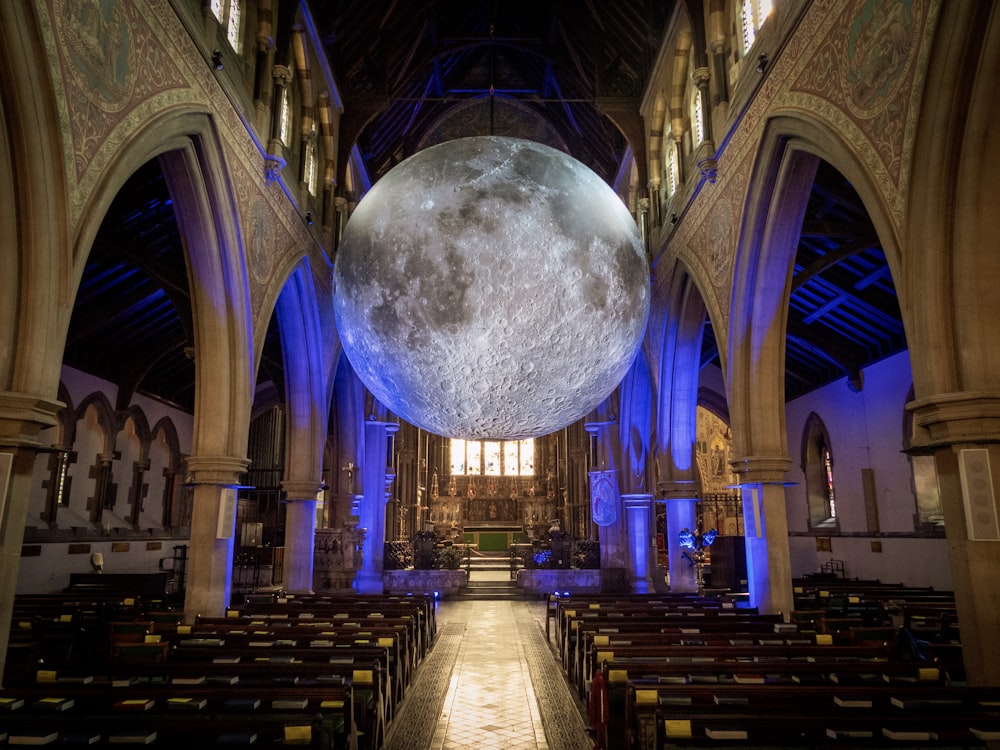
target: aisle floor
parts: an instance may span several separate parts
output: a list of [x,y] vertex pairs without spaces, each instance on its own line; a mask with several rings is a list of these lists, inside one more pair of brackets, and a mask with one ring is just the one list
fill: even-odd
[[581,707],[568,686],[553,649],[545,635],[545,603],[538,601],[443,601],[438,610],[438,639],[418,670],[386,737],[386,750],[590,750],[594,744],[588,737]]

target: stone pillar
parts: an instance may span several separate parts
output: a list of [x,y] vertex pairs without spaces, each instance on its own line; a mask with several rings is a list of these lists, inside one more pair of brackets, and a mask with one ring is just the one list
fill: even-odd
[[628,543],[629,553],[628,557],[630,589],[635,593],[649,593],[651,585],[650,571],[651,543],[652,538],[650,518],[652,494],[623,494],[622,501],[627,520]]
[[366,531],[363,544],[362,566],[357,578],[356,587],[359,593],[383,593],[383,564],[385,533],[385,509],[387,498],[386,488],[391,486],[394,476],[389,465],[389,437],[398,431],[399,423],[373,420],[365,421],[365,436],[363,478],[363,499],[361,503],[361,525]]
[[668,554],[668,563],[670,578],[670,591],[675,592],[697,592],[698,584],[695,565],[684,553],[679,541],[679,532],[686,528],[694,531],[697,527],[697,501],[693,498],[667,498],[666,503],[666,535],[665,544]]
[[187,570],[184,614],[186,622],[193,622],[197,615],[222,617],[230,603],[237,499],[239,479],[249,466],[248,459],[226,456],[192,456],[187,459],[188,483],[193,485],[191,536]]
[[970,685],[994,685],[1000,683],[1000,649],[995,648],[1000,629],[1000,504],[997,493],[1000,482],[1000,445],[995,441],[1000,433],[1000,395],[988,391],[939,395],[906,405],[914,414],[913,450],[933,454],[937,471],[958,620],[961,628],[962,651],[967,680]]
[[770,614],[781,613],[787,618],[794,607],[785,501],[784,482],[763,481],[749,482],[743,480],[741,486],[746,548],[747,571],[751,606],[758,607],[761,612]]
[[320,490],[319,482],[286,480],[282,482],[282,488],[286,495],[285,532],[285,578],[288,591],[294,593],[312,593],[313,582],[314,548],[316,525],[317,494]]
[[0,391],[0,569],[3,573],[0,577],[0,678],[4,671],[26,519],[36,453],[40,445],[37,440],[39,429],[56,424],[56,414],[62,403],[44,400],[30,395]]

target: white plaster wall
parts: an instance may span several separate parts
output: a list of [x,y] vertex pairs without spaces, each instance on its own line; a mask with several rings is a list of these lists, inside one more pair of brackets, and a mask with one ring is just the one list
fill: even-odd
[[[90,562],[91,554],[68,554],[69,545],[65,543],[40,544],[42,555],[35,557],[21,557],[16,594],[39,594],[60,592],[69,585],[70,573],[91,573],[92,569]],[[104,556],[104,573],[151,573],[160,572],[160,558],[173,557],[173,548],[177,545],[189,545],[189,539],[173,539],[155,540],[162,548],[158,550],[147,550],[147,542],[134,539],[127,540],[128,551],[112,552],[112,544],[118,540],[110,539],[106,541],[89,541],[91,553],[100,552]],[[171,567],[168,561],[166,568]]]
[[[166,537],[162,534],[148,541],[138,538],[116,538],[112,529],[107,538],[95,541],[89,536],[80,537],[79,541],[90,544],[91,552],[102,552],[107,573],[148,573],[160,571],[160,558],[172,557],[174,546],[191,544],[189,538]],[[40,543],[41,555],[37,557],[21,557],[16,593],[51,593],[60,591],[68,585],[70,572],[91,572],[90,554],[69,554],[69,541]],[[151,430],[163,417],[169,417],[175,426],[181,453],[187,455],[191,450],[194,416],[137,393],[131,401],[145,412]],[[117,396],[117,386],[87,373],[64,366],[61,378],[75,407],[88,396],[101,391],[113,404]],[[45,526],[37,516],[44,508],[44,489],[40,483],[46,476],[43,456],[36,463],[26,526]],[[71,505],[77,505],[80,513],[85,514],[85,502],[92,489],[93,480],[87,478],[86,469],[75,466],[69,471],[74,478],[71,494]],[[75,447],[91,454],[99,450],[97,445],[89,445],[87,435],[79,435]],[[112,552],[113,542],[128,543],[128,551]],[[62,528],[71,528],[67,513],[63,510]],[[162,485],[154,476],[151,489],[155,486],[162,492]],[[160,545],[161,549],[147,550],[149,543]],[[74,468],[81,476],[74,476]]]
[[[838,537],[831,529],[831,552],[817,552],[815,536],[792,536],[790,540],[792,576],[799,576],[819,571],[822,564],[831,560],[844,560],[847,577],[873,579],[950,590],[952,582],[945,539],[868,535],[861,471],[870,467],[874,472],[880,532],[903,534],[914,532],[916,506],[909,460],[902,450],[905,401],[912,382],[908,351],[879,362],[865,370],[863,391],[856,393],[849,389],[844,378],[786,405],[786,424],[792,467],[786,492],[789,532],[808,531],[808,511],[801,461],[801,438],[808,416],[814,412],[825,422],[834,459],[834,477],[840,532],[855,535]],[[872,551],[872,542],[881,543],[881,552]]]
[[808,512],[802,467],[801,439],[807,418],[813,411],[823,420],[830,438],[839,524],[841,532],[866,532],[867,528],[862,483],[862,469],[871,468],[874,472],[881,532],[913,531],[916,506],[912,488],[912,477],[908,457],[901,452],[905,402],[911,383],[908,353],[902,353],[868,368],[864,373],[864,388],[858,393],[851,391],[843,379],[791,402],[786,407],[786,424],[792,467],[788,477],[794,484],[787,488],[789,530],[807,531]]
[[[845,562],[845,577],[896,583],[911,586],[930,586],[938,590],[953,590],[953,581],[947,555],[947,542],[944,538],[850,537],[831,537],[831,552],[817,552],[815,536],[795,536],[789,538],[792,575],[796,577],[819,571],[822,563],[837,560]],[[871,546],[873,540],[881,543],[882,553],[873,552]]]

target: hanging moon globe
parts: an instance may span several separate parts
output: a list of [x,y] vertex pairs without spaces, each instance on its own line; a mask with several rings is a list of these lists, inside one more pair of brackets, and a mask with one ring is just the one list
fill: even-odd
[[380,402],[408,422],[445,437],[511,439],[547,435],[583,417],[605,399],[622,380],[637,353],[649,314],[649,268],[635,221],[617,195],[592,170],[558,150],[530,141],[492,136],[456,139],[425,149],[392,168],[361,200],[346,226],[336,259],[334,309],[344,352],[362,382]]

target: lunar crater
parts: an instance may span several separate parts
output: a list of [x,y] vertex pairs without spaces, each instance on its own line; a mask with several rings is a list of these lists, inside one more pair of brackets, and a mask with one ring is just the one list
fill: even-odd
[[336,261],[334,311],[346,355],[365,386],[398,416],[434,433],[452,437],[510,439],[545,435],[585,416],[614,390],[631,365],[645,329],[649,305],[649,268],[635,222],[616,194],[591,171],[561,152],[536,143],[506,138],[464,138],[424,150],[395,167],[364,197],[347,224]]

